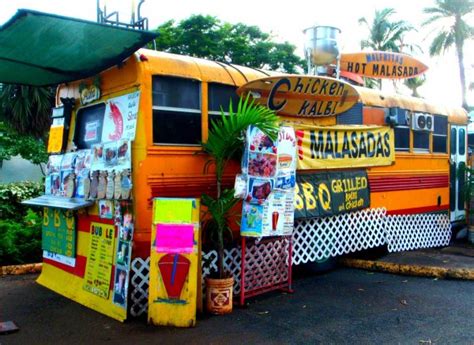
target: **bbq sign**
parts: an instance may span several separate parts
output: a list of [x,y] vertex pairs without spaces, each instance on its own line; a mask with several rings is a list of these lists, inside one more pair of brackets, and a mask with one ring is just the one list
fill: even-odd
[[401,79],[412,78],[424,73],[428,67],[418,60],[406,54],[387,52],[373,51],[375,52],[364,52],[345,54],[341,54],[340,63],[341,70],[372,78]]
[[295,196],[295,219],[309,218],[334,215],[362,209],[370,206],[370,192],[368,182],[367,174],[365,170],[358,171],[306,174],[301,174],[297,175],[296,191]]
[[359,95],[356,89],[349,84],[340,80],[326,77],[310,76],[281,76],[279,77],[270,77],[258,79],[241,86],[237,91],[239,96],[245,96],[250,93],[256,102],[267,107],[280,115],[304,117],[317,117],[332,116],[346,111],[352,107],[359,99]]

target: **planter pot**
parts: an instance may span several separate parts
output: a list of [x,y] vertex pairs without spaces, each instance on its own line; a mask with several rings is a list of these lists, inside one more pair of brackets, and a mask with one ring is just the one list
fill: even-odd
[[219,315],[231,313],[233,306],[233,290],[234,278],[232,277],[230,278],[218,279],[206,278],[206,291],[207,311],[210,313]]

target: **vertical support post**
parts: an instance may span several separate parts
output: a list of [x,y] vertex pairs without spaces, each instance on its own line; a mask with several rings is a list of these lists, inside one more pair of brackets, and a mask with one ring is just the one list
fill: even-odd
[[243,306],[245,301],[245,264],[246,244],[246,237],[242,235],[241,240],[242,238],[241,247],[241,278],[240,283],[241,281],[240,298],[240,305]]
[[293,292],[292,285],[292,250],[293,252],[292,243],[292,235],[291,235],[287,237],[289,242],[288,245],[289,246],[288,253],[289,257],[288,258],[288,291],[292,293]]

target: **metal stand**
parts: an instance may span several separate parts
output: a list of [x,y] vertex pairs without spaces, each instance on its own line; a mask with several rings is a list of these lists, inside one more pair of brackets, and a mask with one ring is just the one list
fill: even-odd
[[251,297],[271,291],[277,290],[281,290],[292,293],[292,236],[282,236],[266,238],[258,241],[252,238],[242,237],[242,242],[241,251],[242,255],[241,264],[241,278],[240,305],[245,305],[245,299]]

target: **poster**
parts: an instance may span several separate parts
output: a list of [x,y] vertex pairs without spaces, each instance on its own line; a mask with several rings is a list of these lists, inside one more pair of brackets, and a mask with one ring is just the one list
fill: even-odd
[[135,140],[137,118],[139,105],[139,98],[140,94],[138,91],[110,99],[106,102],[106,106],[103,126],[102,135],[102,142],[117,141],[122,139],[131,140]]
[[384,166],[393,164],[395,160],[394,135],[393,128],[388,127],[368,126],[341,126],[321,127],[307,127],[301,126],[297,128],[296,132],[298,147],[298,153],[297,168],[302,170],[307,169],[326,169],[359,167],[380,166]]
[[89,292],[105,299],[108,299],[114,254],[115,234],[115,226],[113,225],[95,222],[91,222],[90,233],[90,240],[89,253],[85,273],[83,289]]
[[194,236],[194,224],[162,224],[160,223],[156,225],[156,242],[155,240],[156,251],[160,253],[186,253],[188,254],[192,252],[194,244],[193,240]]
[[370,192],[368,182],[367,174],[365,170],[359,170],[355,171],[335,172],[306,174],[297,176],[297,186],[295,196],[295,218],[306,218],[327,216],[359,210],[370,206]]
[[51,208],[45,207],[43,214],[42,237],[42,250],[72,258],[76,257],[76,224],[74,215],[72,211],[66,211],[55,208]]

